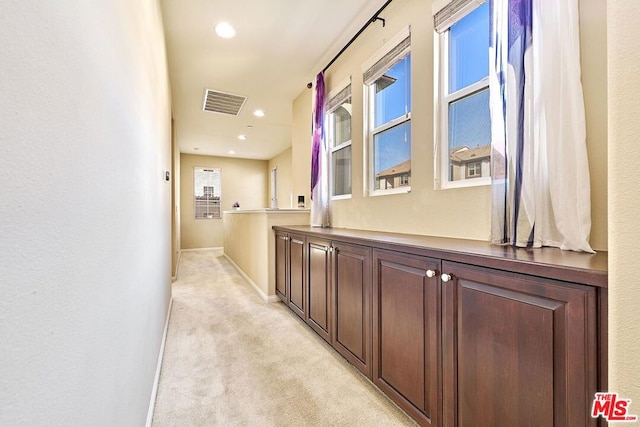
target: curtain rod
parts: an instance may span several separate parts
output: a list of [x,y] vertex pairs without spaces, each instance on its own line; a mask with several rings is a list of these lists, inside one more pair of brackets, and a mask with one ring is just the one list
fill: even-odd
[[[383,28],[386,24],[385,19],[379,17],[379,14],[394,0],[387,0],[383,6],[363,25],[360,29],[334,57],[322,70],[324,73],[348,48],[364,31],[370,24],[379,20],[383,22]],[[310,89],[313,85],[310,81],[306,86]]]

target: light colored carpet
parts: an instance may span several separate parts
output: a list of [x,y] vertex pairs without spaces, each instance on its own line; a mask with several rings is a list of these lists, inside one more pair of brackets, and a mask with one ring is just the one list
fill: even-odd
[[153,427],[176,426],[398,426],[415,424],[379,391],[281,303],[265,303],[236,271],[219,250],[182,253],[177,281],[173,284],[173,304],[153,421]]

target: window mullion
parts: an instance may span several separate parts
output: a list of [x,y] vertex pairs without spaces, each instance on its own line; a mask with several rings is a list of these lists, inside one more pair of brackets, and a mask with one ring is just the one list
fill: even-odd
[[406,122],[410,120],[411,118],[411,114],[410,112],[405,115],[392,120],[376,128],[375,128],[371,131],[373,135],[375,135],[385,131]]
[[457,100],[461,99],[469,95],[482,90],[488,88],[489,84],[489,79],[490,78],[486,77],[481,80],[463,88],[453,93],[445,95],[444,99],[445,105]]

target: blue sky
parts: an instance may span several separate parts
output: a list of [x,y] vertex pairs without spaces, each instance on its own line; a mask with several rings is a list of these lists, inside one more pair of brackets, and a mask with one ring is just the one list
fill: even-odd
[[[480,80],[488,75],[489,65],[489,4],[487,1],[450,28],[450,56],[449,93],[454,92]],[[490,144],[491,139],[490,132],[489,93],[488,88],[451,104],[449,110],[449,148],[466,145],[472,148],[477,146]]]
[[[449,79],[449,91],[454,92],[480,80],[488,75],[489,65],[489,5],[487,1],[450,28],[450,51],[451,63]],[[466,145],[472,148],[490,143],[489,93],[487,88],[450,105],[449,113],[449,148]],[[401,116],[405,113],[405,104],[409,112],[411,108],[411,91],[406,88],[411,78],[409,57],[393,66],[385,75],[395,78],[395,82],[375,95],[380,106],[383,99],[388,101],[385,108],[377,108],[375,120],[375,127]],[[411,158],[411,138],[410,125],[406,124],[388,130],[378,135],[376,139],[374,161],[375,174]]]

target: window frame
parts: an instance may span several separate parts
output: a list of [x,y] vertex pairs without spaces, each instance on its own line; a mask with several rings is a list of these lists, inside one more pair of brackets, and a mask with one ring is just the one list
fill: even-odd
[[[435,168],[434,185],[435,189],[444,189],[473,187],[491,185],[491,174],[486,177],[476,177],[472,179],[450,180],[450,172],[451,168],[449,144],[449,107],[452,103],[489,88],[489,75],[480,80],[449,94],[449,51],[450,27],[481,6],[485,2],[478,2],[466,7],[449,22],[444,30],[439,33],[434,29],[434,124],[435,128],[434,137],[434,162]],[[465,170],[465,178],[467,174]]]
[[[482,161],[478,160],[474,160],[476,161],[471,161],[466,163],[465,166],[465,175],[467,179],[477,179],[482,177]],[[473,165],[473,169],[474,173],[472,175],[470,172],[470,166]]]
[[[352,147],[353,133],[353,111],[352,109],[349,123],[351,139],[336,145],[331,137],[328,142],[329,148],[329,190],[330,200],[334,200],[351,199],[353,191],[353,148],[351,152],[351,164],[349,180],[350,182],[351,192],[347,194],[334,195],[334,154],[348,147]],[[336,90],[331,91],[327,97],[325,105],[333,102],[337,102],[336,106],[331,107],[325,111],[325,127],[330,123],[329,116],[347,100],[351,99],[351,105],[353,105],[353,95],[351,85],[351,77],[346,81],[338,85]],[[349,94],[342,100],[341,93],[347,89]],[[330,136],[329,129],[325,128],[326,135]],[[341,99],[336,99],[336,97],[341,97]]]
[[[403,115],[374,128],[375,120],[375,81],[369,84],[363,81],[364,130],[366,134],[367,147],[365,151],[367,155],[364,171],[364,180],[367,184],[363,192],[363,196],[376,196],[407,193],[411,192],[411,185],[400,186],[390,189],[375,189],[375,159],[374,146],[375,136],[397,126],[407,123],[411,126],[411,104],[408,111]],[[362,66],[363,74],[396,48],[409,37],[409,44],[389,65],[389,69],[412,54],[411,37],[411,28],[407,27],[391,39]],[[413,75],[411,71],[409,82],[409,94],[413,88]],[[412,60],[409,67],[414,68]],[[412,154],[408,160],[412,161]]]
[[[193,220],[209,220],[222,219],[222,168],[217,168],[202,166],[194,166],[193,169]],[[219,194],[218,207],[218,215],[209,217],[206,216],[202,217],[197,217],[197,202],[198,200],[196,194],[196,175],[198,171],[207,172],[217,173],[220,187],[218,194]],[[203,188],[211,187],[207,185]],[[215,199],[215,190],[213,196]],[[211,186],[212,189],[216,186]],[[205,193],[204,189],[202,193]],[[209,181],[206,182],[209,184]]]

